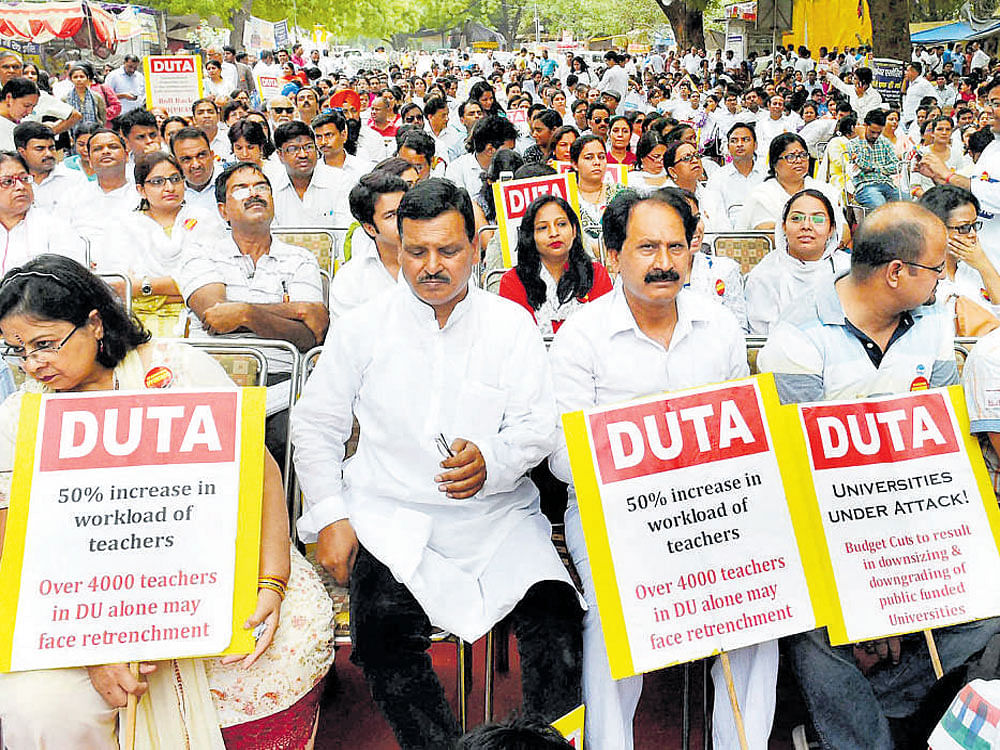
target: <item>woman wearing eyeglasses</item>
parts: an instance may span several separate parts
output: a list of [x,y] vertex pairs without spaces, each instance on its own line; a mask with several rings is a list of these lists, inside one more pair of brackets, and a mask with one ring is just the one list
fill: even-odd
[[0,151],[0,274],[42,253],[58,253],[72,257],[80,262],[84,261],[84,244],[75,230],[61,217],[34,205],[33,179],[23,158],[15,152]]
[[806,188],[818,190],[826,196],[833,207],[838,238],[843,242],[846,229],[843,207],[839,193],[829,185],[808,176],[809,164],[809,155],[805,141],[796,133],[783,133],[773,139],[769,148],[769,172],[763,183],[748,196],[742,212],[736,221],[736,230],[773,230],[782,219],[784,209],[789,199]]
[[775,250],[767,254],[748,274],[745,281],[745,295],[747,306],[747,315],[751,335],[766,335],[790,302],[808,291],[811,286],[824,279],[835,277],[850,267],[850,255],[839,248],[839,242],[833,218],[834,210],[832,203],[824,193],[814,189],[805,189],[788,200],[784,208],[781,222],[775,230]]
[[939,282],[936,295],[939,302],[948,305],[955,321],[956,336],[980,337],[1000,325],[1000,275],[984,251],[978,237],[983,222],[979,219],[980,203],[973,193],[953,185],[943,185],[929,188],[920,199],[920,203],[940,218],[948,229],[948,250],[945,261],[945,278]]
[[687,141],[674,141],[668,144],[663,154],[663,166],[668,177],[663,186],[683,188],[696,196],[700,210],[700,214],[707,233],[730,231],[731,227],[722,197],[714,190],[706,188],[703,183],[704,173],[700,156],[696,147]]
[[[63,750],[118,750],[115,729],[118,711],[131,695],[146,694],[140,704],[137,749],[188,747],[209,750],[238,747],[247,750],[310,746],[325,674],[333,660],[330,599],[312,568],[289,544],[287,512],[279,467],[266,451],[264,455],[258,593],[254,611],[237,613],[250,629],[261,625],[254,652],[245,657],[182,659],[141,665],[138,681],[123,663],[0,675],[0,703],[6,747],[17,750],[47,747]],[[28,379],[0,408],[0,539],[6,519],[22,393],[61,393],[135,391],[164,386],[161,379],[154,386],[147,374],[166,371],[170,376],[167,388],[230,388],[234,386],[220,366],[205,353],[186,345],[154,340],[135,318],[128,315],[109,287],[82,266],[61,256],[45,255],[7,273],[0,285],[0,332],[7,347],[6,357],[23,369]]]
[[139,206],[127,219],[115,237],[120,246],[117,257],[124,259],[122,267],[130,277],[134,311],[146,328],[156,336],[185,336],[180,320],[186,320],[184,300],[170,270],[179,263],[181,252],[186,243],[195,240],[210,244],[212,236],[224,232],[219,216],[185,202],[185,185],[182,171],[173,156],[158,151],[135,166],[135,185],[140,198]]

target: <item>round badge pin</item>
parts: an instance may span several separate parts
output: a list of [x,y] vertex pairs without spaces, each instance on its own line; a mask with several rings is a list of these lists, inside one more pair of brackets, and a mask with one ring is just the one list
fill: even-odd
[[156,388],[161,389],[169,387],[173,380],[173,374],[171,370],[164,366],[154,366],[145,374],[145,386],[148,388]]
[[720,279],[718,279],[715,284],[715,290],[718,296],[724,296],[726,288],[724,281]]

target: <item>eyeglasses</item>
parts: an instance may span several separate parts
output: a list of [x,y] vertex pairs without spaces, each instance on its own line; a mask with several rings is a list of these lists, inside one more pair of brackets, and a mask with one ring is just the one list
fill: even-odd
[[315,143],[308,143],[306,144],[291,144],[283,146],[281,150],[286,155],[291,156],[300,153],[307,155],[315,152],[316,148]]
[[789,214],[788,221],[795,224],[801,224],[808,221],[817,226],[822,226],[826,224],[829,218],[824,214],[813,214],[809,215],[798,212]]
[[797,162],[807,161],[809,157],[809,152],[803,151],[801,152],[794,152],[780,156],[778,158],[790,164]]
[[954,231],[961,235],[965,235],[969,234],[973,231],[980,231],[983,225],[983,221],[977,220],[972,222],[959,225],[951,226],[947,227],[949,231]]
[[598,124],[603,123],[609,122],[609,117],[601,118],[596,117],[592,119],[593,122]]
[[294,111],[293,107],[277,107],[271,107],[271,111],[276,114],[290,114]]
[[699,160],[699,155],[695,152],[686,156],[677,158],[675,160],[674,164],[685,163],[689,164]]
[[26,352],[23,348],[8,346],[3,350],[3,358],[11,365],[21,368],[27,362],[48,362],[52,361],[73,335],[81,326],[77,325],[57,345],[49,342],[42,342],[33,350]]
[[20,175],[16,175],[0,178],[0,188],[5,189],[11,189],[17,183],[26,186],[30,185],[34,183],[34,178],[29,174],[24,174]]
[[178,173],[167,177],[155,177],[146,179],[143,184],[159,188],[164,186],[168,182],[172,185],[179,185],[184,181],[184,177]]
[[946,264],[947,263],[943,262],[937,266],[929,266],[914,262],[906,261],[904,259],[903,263],[907,265],[931,271],[937,275],[940,275],[945,268]]
[[411,123],[424,122],[424,116],[409,116],[403,119],[405,123]]
[[270,195],[272,191],[271,186],[264,182],[252,185],[239,187],[232,190],[231,194],[234,199],[240,201],[245,200],[253,195],[261,196],[266,195]]

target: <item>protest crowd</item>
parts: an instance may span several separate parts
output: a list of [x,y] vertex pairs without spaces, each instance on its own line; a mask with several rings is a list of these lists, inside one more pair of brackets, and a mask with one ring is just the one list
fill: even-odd
[[[971,427],[997,490],[1000,473],[1000,64],[976,45],[915,50],[894,101],[876,89],[869,48],[780,49],[767,59],[693,48],[635,56],[611,49],[601,59],[519,51],[502,65],[492,54],[396,52],[375,69],[344,73],[320,50],[267,50],[256,61],[228,47],[204,53],[204,95],[180,115],[147,104],[141,61],[130,56],[106,75],[77,62],[56,78],[10,53],[0,53],[0,327],[8,363],[0,379],[0,535],[6,521],[21,402],[25,394],[150,389],[166,368],[171,388],[227,388],[230,377],[198,342],[288,342],[289,350],[266,348],[268,390],[258,599],[248,622],[261,632],[251,655],[143,664],[139,676],[121,664],[0,674],[0,730],[7,748],[117,749],[117,715],[132,694],[153,707],[138,747],[312,748],[323,689],[335,670],[333,606],[323,579],[349,590],[350,653],[401,748],[569,747],[544,726],[584,704],[586,748],[620,750],[643,744],[634,727],[643,677],[613,679],[595,591],[600,565],[588,549],[561,414],[771,372],[782,404],[859,399],[963,383]],[[839,646],[821,628],[730,651],[732,702],[721,663],[712,658],[711,735],[716,748],[766,748],[774,725],[780,662],[794,679],[810,720],[796,748],[922,748],[962,683],[940,700],[925,639],[918,633]],[[518,638],[524,714],[511,723],[464,732],[427,654],[439,630],[476,642],[504,621]],[[983,619],[934,630],[944,673],[976,666],[1000,630],[1000,619]],[[295,403],[288,397],[292,355],[323,348]],[[523,180],[537,187],[516,211],[503,185]],[[324,256],[299,240],[310,232],[332,238]],[[956,362],[954,339],[977,339],[966,361]],[[302,491],[302,505],[285,503],[288,478]],[[276,77],[279,89],[262,98],[259,75]]]

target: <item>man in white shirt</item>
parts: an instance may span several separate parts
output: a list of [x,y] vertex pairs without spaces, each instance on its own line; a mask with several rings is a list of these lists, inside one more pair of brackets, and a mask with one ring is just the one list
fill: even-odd
[[600,92],[612,91],[618,94],[618,100],[623,99],[627,91],[628,76],[623,67],[619,63],[622,61],[617,52],[610,50],[603,56],[607,63],[607,69],[600,81],[599,88]]
[[445,177],[468,191],[470,196],[478,194],[482,187],[484,174],[496,152],[502,148],[514,149],[517,138],[516,128],[508,119],[495,116],[490,116],[478,122],[473,129],[471,137],[473,152],[465,154],[449,164],[445,173]]
[[128,154],[126,142],[121,135],[109,130],[99,130],[91,135],[87,143],[88,160],[96,174],[96,182],[85,182],[74,197],[74,204],[71,208],[70,220],[78,233],[89,241],[92,269],[102,272],[119,272],[118,258],[114,256],[108,236],[118,231],[121,224],[139,204],[139,196],[135,189],[134,176],[126,173]]
[[[626,400],[667,390],[676,390],[746,376],[749,372],[742,330],[733,315],[714,300],[684,286],[692,261],[689,245],[697,225],[687,201],[677,189],[663,189],[643,198],[629,191],[615,198],[604,213],[604,240],[621,274],[615,291],[585,306],[562,325],[550,350],[558,412],[563,413]],[[548,463],[555,477],[570,484],[566,521],[566,540],[589,605],[584,621],[584,699],[588,715],[585,746],[629,750],[633,747],[632,721],[642,686],[641,676],[616,681],[611,678],[596,600],[589,556],[584,540],[565,438],[560,431],[560,440]],[[751,685],[757,697],[738,696],[753,748],[765,745],[774,703],[772,682],[763,692]],[[715,747],[737,747],[735,728],[728,700],[715,700]],[[738,672],[753,660],[754,647],[732,653]],[[777,646],[765,644],[774,674],[777,668]],[[628,361],[628,368],[612,365]]]
[[708,179],[706,187],[720,195],[730,222],[734,223],[741,210],[744,203],[755,187],[763,182],[767,174],[767,159],[757,157],[756,133],[753,124],[737,122],[730,127],[726,135],[728,148],[732,161],[719,169]]
[[449,129],[448,125],[450,114],[446,101],[438,96],[432,96],[424,101],[424,114],[426,119],[428,131],[435,141],[435,156],[446,166],[451,159],[448,152],[450,144]]
[[970,72],[978,70],[982,73],[988,72],[987,69],[990,61],[990,57],[986,52],[982,50],[980,41],[974,41],[972,44],[973,53],[970,63]]
[[252,71],[255,79],[262,76],[281,77],[281,66],[275,63],[273,50],[265,49],[260,54],[260,59],[253,67]]
[[15,151],[13,133],[17,124],[31,113],[39,99],[39,90],[33,82],[25,78],[15,78],[10,79],[0,89],[0,150]]
[[942,71],[935,74],[935,95],[939,104],[943,110],[953,108],[958,95],[956,88],[949,83],[948,78]]
[[771,142],[774,138],[783,133],[793,132],[797,130],[791,116],[785,114],[784,107],[784,97],[779,94],[774,94],[767,101],[768,106],[767,115],[759,118],[756,127],[756,134],[758,142],[757,152],[760,159],[767,160]]
[[811,51],[803,46],[799,46],[799,55],[794,64],[795,70],[802,73],[803,77],[808,72],[814,70],[815,64],[811,57]]
[[170,148],[173,155],[178,161],[184,175],[186,184],[185,199],[213,214],[218,211],[215,193],[215,180],[223,169],[217,164],[210,146],[208,137],[203,130],[191,126],[178,131],[171,136]]
[[361,231],[355,231],[353,237],[351,259],[340,267],[330,286],[329,302],[331,320],[335,320],[350,310],[395,286],[398,278],[400,241],[396,217],[399,204],[408,188],[407,183],[397,176],[383,171],[376,171],[362,177],[349,193],[351,213],[360,224]]
[[232,146],[228,138],[226,129],[220,125],[218,106],[212,98],[202,98],[192,103],[192,124],[204,132],[209,141],[210,147],[217,161],[222,165],[233,160]]
[[159,129],[154,115],[143,108],[136,108],[118,118],[119,130],[126,140],[129,156],[127,171],[133,175],[136,162],[141,160],[147,155],[162,150]]
[[124,58],[122,66],[111,72],[105,80],[105,84],[111,87],[121,102],[123,114],[144,105],[145,97],[145,84],[143,74],[139,71],[140,59],[128,53]]
[[837,90],[846,95],[852,107],[857,114],[859,121],[863,121],[866,114],[873,109],[881,108],[884,104],[881,95],[872,87],[873,75],[871,69],[863,67],[856,70],[854,76],[855,84],[851,86],[843,82],[839,77],[822,72],[820,77]]
[[15,128],[14,135],[15,145],[18,152],[28,165],[28,169],[34,181],[33,188],[34,205],[49,212],[67,216],[74,206],[78,191],[82,190],[87,180],[79,170],[70,169],[56,160],[55,136],[49,127],[36,122],[22,122]]
[[935,87],[922,74],[923,68],[921,62],[912,61],[907,64],[905,72],[905,79],[907,83],[902,105],[902,114],[901,123],[905,129],[916,119],[916,110],[923,98],[927,96],[936,97]]
[[320,162],[314,134],[310,127],[301,121],[292,121],[277,128],[274,133],[274,141],[279,160],[284,169],[272,172],[274,203],[274,225],[279,227],[296,226],[318,226],[347,228],[352,222],[349,205],[348,196],[354,181],[350,174]]
[[[297,528],[304,542],[318,541],[317,559],[341,583],[351,586],[352,661],[361,666],[374,698],[404,748],[451,748],[461,732],[427,655],[433,625],[473,642],[510,613],[519,639],[525,711],[549,722],[580,703],[581,604],[550,540],[550,525],[540,511],[538,490],[525,474],[551,451],[557,417],[544,345],[529,315],[513,303],[473,287],[469,281],[478,259],[472,203],[466,192],[446,180],[432,179],[411,188],[399,205],[401,283],[337,320],[291,419],[295,463],[306,503]],[[364,436],[353,459],[344,464],[344,447],[356,417]]]
[[[953,323],[934,299],[938,283],[944,276],[948,236],[944,223],[921,205],[898,202],[886,205],[869,214],[854,236],[850,273],[815,285],[813,294],[800,297],[778,320],[757,360],[762,371],[774,373],[778,392],[783,404],[862,398],[951,385],[959,382],[953,347]],[[882,750],[915,745],[896,741],[889,723],[912,718],[935,681],[922,634],[882,639],[867,651],[851,645],[832,647],[824,628],[783,639],[784,652],[811,709],[811,718],[826,747]],[[946,674],[983,649],[1000,625],[1000,620],[990,619],[935,630],[934,636]]]

